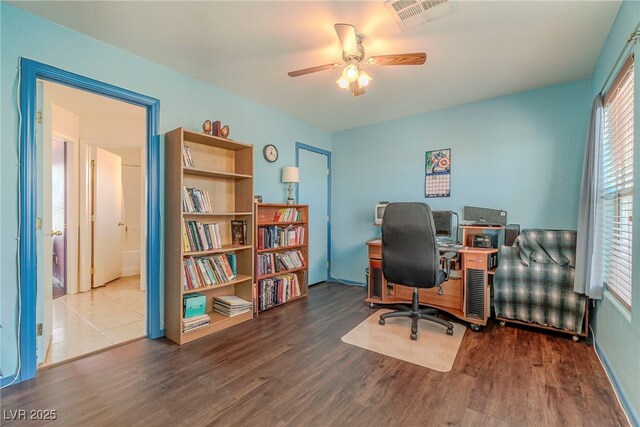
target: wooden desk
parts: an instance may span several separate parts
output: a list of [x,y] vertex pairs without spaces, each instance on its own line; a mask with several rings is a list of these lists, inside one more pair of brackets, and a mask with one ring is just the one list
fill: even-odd
[[[497,249],[464,247],[460,249],[461,269],[451,271],[460,273],[460,277],[454,277],[450,275],[449,279],[440,286],[429,289],[419,289],[419,300],[420,304],[426,305],[446,312],[471,324],[471,329],[477,332],[485,325],[490,314],[490,287],[489,274],[493,274],[495,268],[490,271],[491,257],[496,257]],[[365,300],[371,304],[386,304],[411,303],[413,288],[387,282],[384,277],[382,270],[382,248],[380,239],[367,241],[369,262],[368,299]]]

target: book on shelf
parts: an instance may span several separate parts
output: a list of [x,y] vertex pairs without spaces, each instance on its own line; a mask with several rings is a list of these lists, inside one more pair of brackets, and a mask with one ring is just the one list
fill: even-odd
[[203,294],[195,292],[197,293],[191,293],[183,296],[183,318],[186,319],[202,315],[204,315],[206,310],[206,296]]
[[227,261],[228,261],[231,268],[232,273],[234,277],[237,277],[237,255],[234,253],[226,253]]
[[276,306],[301,295],[301,290],[297,274],[284,274],[284,275],[266,279],[263,279],[258,282],[258,296],[259,310],[262,311]]
[[234,295],[227,296],[218,296],[214,297],[214,311],[228,317],[232,317],[251,311],[253,307],[252,303]]
[[278,262],[285,270],[289,270],[304,267],[305,263],[304,257],[301,250],[297,250],[293,251],[289,251],[282,253],[277,253],[276,258]]
[[187,220],[183,220],[183,248],[185,252],[205,251],[222,248],[222,241],[219,224],[215,223],[201,223],[197,221]]
[[244,220],[231,220],[232,243],[235,245],[247,245],[247,222]]
[[276,222],[285,222],[302,221],[302,212],[298,211],[298,208],[281,208],[275,213],[273,221]]
[[190,332],[194,330],[203,328],[209,326],[211,322],[210,317],[206,314],[201,315],[188,318],[182,318],[182,328],[183,332]]
[[236,279],[237,275],[231,267],[228,257],[235,254],[216,254],[203,257],[185,257],[183,261],[184,272],[183,277],[183,290],[191,290],[223,283]]
[[183,212],[192,213],[212,213],[212,206],[208,191],[184,186],[183,191],[182,203],[183,207]]
[[259,276],[293,269],[303,267],[305,264],[305,260],[302,251],[298,250],[288,251],[281,253],[274,253],[258,254],[256,257],[256,274]]
[[183,165],[186,167],[193,168],[195,167],[193,161],[191,154],[191,150],[189,146],[185,145],[184,144],[182,148],[183,158]]
[[274,248],[298,245],[303,245],[305,238],[305,229],[303,226],[291,225],[284,227],[274,225],[272,226],[259,226],[258,229],[257,241],[258,249],[270,249]]

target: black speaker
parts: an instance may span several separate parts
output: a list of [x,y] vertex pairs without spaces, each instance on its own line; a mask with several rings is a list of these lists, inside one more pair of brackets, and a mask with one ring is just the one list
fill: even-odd
[[520,233],[520,225],[518,224],[509,224],[505,229],[505,238],[504,245],[509,246],[513,246],[514,243],[516,239]]
[[472,247],[493,248],[497,248],[498,236],[497,234],[485,234],[481,235],[474,235],[472,242]]

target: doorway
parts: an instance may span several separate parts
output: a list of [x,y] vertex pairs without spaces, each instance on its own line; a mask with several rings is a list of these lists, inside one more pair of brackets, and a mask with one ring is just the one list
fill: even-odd
[[28,59],[21,58],[19,70],[20,110],[23,119],[20,125],[20,173],[19,204],[20,208],[19,271],[20,291],[18,370],[10,382],[16,383],[35,378],[37,366],[37,320],[38,316],[36,304],[38,291],[42,281],[37,272],[38,247],[37,234],[41,229],[37,213],[38,181],[43,174],[38,173],[36,131],[38,104],[38,79],[62,84],[143,107],[146,111],[146,150],[147,171],[145,177],[145,199],[147,207],[147,227],[145,261],[147,276],[145,281],[147,285],[146,300],[148,309],[146,327],[147,336],[155,339],[164,335],[160,310],[161,244],[163,237],[161,222],[161,205],[160,152],[158,126],[159,116],[159,100]]
[[[146,126],[146,109],[56,83],[43,81],[42,85],[41,122],[36,128],[36,138],[39,142],[38,157],[43,182],[38,213],[44,228],[37,235],[45,262],[38,264],[38,276],[42,278],[42,286],[52,283],[53,293],[46,289],[37,295],[37,309],[42,331],[37,343],[37,355],[40,368],[145,336],[146,324],[145,270],[144,253],[146,207],[143,200],[144,190]],[[53,251],[49,257],[49,245]]]
[[309,284],[313,285],[327,280],[331,277],[330,272],[330,248],[331,192],[331,152],[297,142],[296,147],[296,162],[299,169],[300,181],[298,188],[298,198],[300,204],[309,204],[309,234],[313,237],[309,239],[309,253],[308,257],[309,271]]

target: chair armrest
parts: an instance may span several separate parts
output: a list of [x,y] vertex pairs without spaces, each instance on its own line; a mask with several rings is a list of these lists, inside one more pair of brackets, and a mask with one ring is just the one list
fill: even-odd
[[518,252],[518,248],[512,246],[502,245],[500,248],[500,256],[503,257],[510,257],[514,256],[519,258]]
[[[500,247],[499,253],[500,257],[494,278],[494,284],[499,286],[507,280],[509,280],[516,270],[522,273],[529,271],[527,267],[521,262],[518,251],[518,248],[504,245]],[[526,270],[522,270],[523,267],[526,267]]]
[[451,262],[452,258],[456,257],[458,254],[454,252],[444,252],[446,253],[440,255],[440,258],[444,259],[446,262],[446,266],[444,270],[446,280],[448,280],[450,274],[451,266]]

